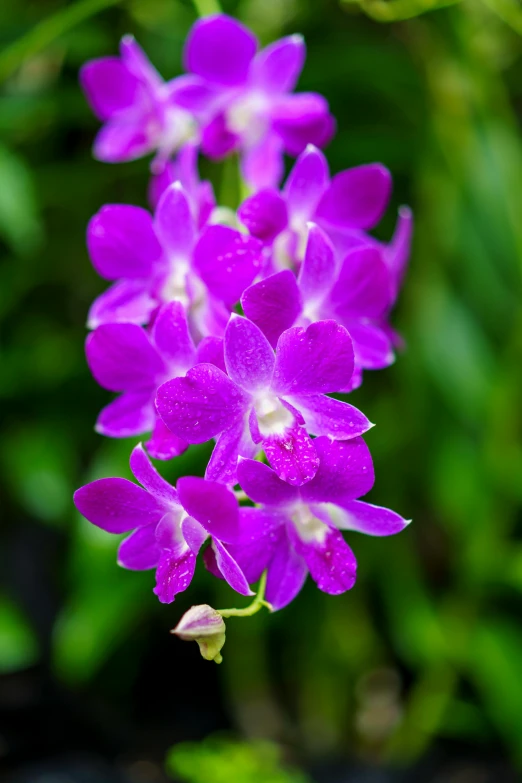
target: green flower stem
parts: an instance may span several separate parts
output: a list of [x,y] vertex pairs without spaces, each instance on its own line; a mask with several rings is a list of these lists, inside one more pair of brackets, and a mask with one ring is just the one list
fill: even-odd
[[0,82],[6,79],[24,62],[46,48],[56,40],[82,22],[101,11],[122,2],[122,0],[81,0],[73,5],[67,7],[50,17],[45,18],[25,34],[3,49],[0,55]]
[[266,570],[261,576],[258,587],[258,591],[250,605],[242,609],[233,608],[229,609],[216,610],[223,618],[234,617],[246,617],[254,615],[264,606],[272,612],[272,608],[271,604],[264,600],[264,597],[266,585]]
[[193,0],[194,6],[197,12],[200,17],[208,16],[209,15],[222,13],[222,11],[218,0]]

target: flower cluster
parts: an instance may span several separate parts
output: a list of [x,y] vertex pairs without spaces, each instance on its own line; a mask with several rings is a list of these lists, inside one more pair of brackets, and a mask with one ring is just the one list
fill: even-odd
[[[339,594],[354,586],[357,562],[341,531],[347,530],[382,536],[400,532],[407,523],[399,514],[360,500],[374,485],[372,458],[362,436],[372,425],[361,411],[332,394],[348,393],[362,382],[363,372],[391,365],[399,338],[388,323],[408,260],[412,223],[410,211],[402,207],[392,241],[383,244],[370,234],[387,207],[391,189],[390,173],[380,164],[363,165],[331,176],[320,148],[330,140],[335,126],[323,96],[293,92],[306,55],[302,37],[295,34],[258,51],[254,35],[234,19],[221,14],[199,20],[190,31],[184,52],[185,75],[165,83],[132,38],[124,37],[119,56],[89,62],[81,72],[82,85],[93,109],[104,124],[95,141],[95,156],[111,163],[154,153],[149,199],[154,212],[127,204],[105,205],[90,221],[86,240],[96,272],[113,283],[91,306],[86,351],[90,371],[101,386],[119,395],[100,412],[96,429],[106,437],[148,437],[133,449],[129,463],[139,485],[122,478],[100,478],[75,493],[76,508],[91,522],[112,534],[129,533],[119,546],[118,563],[128,569],[156,569],[156,596],[167,604],[190,584],[200,550],[207,569],[242,595],[253,595],[249,587],[262,577],[271,609],[281,609],[297,595],[308,573],[324,593]],[[250,194],[233,215],[219,208],[210,184],[199,179],[196,161],[200,152],[213,159],[236,153]],[[204,477],[184,476],[172,487],[149,461],[176,458],[191,445],[216,441]],[[204,606],[181,624],[180,636],[207,640],[217,630],[220,644],[207,655],[218,658],[225,630],[213,609]],[[298,158],[282,186],[284,153]]]

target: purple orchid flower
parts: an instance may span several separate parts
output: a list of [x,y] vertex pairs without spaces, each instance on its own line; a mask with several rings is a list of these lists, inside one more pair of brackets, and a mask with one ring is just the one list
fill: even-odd
[[91,260],[101,277],[118,281],[95,301],[89,313],[88,325],[92,328],[104,323],[127,321],[139,324],[148,323],[154,310],[161,304],[175,300],[182,302],[187,309],[191,331],[198,340],[203,336],[223,334],[231,308],[239,299],[242,292],[256,277],[264,262],[263,247],[259,240],[224,225],[207,225],[199,233],[190,206],[190,200],[179,182],[167,187],[160,199],[153,219],[147,210],[132,205],[106,205],[91,220],[88,227],[87,242]]
[[353,351],[351,338],[345,328],[332,321],[315,322],[306,329],[294,328],[285,331],[279,338],[275,353],[267,339],[253,322],[233,314],[225,331],[224,344],[225,364],[228,375],[209,363],[198,364],[183,378],[175,378],[159,387],[156,399],[157,410],[167,427],[178,437],[190,443],[201,443],[216,437],[217,443],[207,468],[206,478],[235,484],[238,456],[253,457],[262,449],[279,476],[292,485],[300,485],[313,478],[320,463],[314,444],[308,433],[344,440],[360,435],[372,426],[366,417],[351,405],[325,396],[349,385],[353,369]]
[[272,345],[276,345],[280,335],[295,324],[304,326],[317,321],[332,319],[347,328],[353,341],[356,371],[351,385],[359,385],[361,369],[376,369],[386,367],[394,361],[393,345],[386,329],[386,319],[391,307],[393,295],[389,271],[379,249],[366,244],[349,251],[339,266],[334,248],[327,236],[317,225],[310,223],[308,227],[308,239],[305,256],[297,278],[291,270],[283,270],[252,285],[243,294],[241,303],[246,316],[260,327]]
[[277,41],[256,54],[258,43],[253,33],[233,18],[220,14],[197,21],[189,34],[184,53],[185,68],[191,74],[176,80],[176,101],[197,117],[202,128],[202,150],[210,158],[219,159],[235,150],[241,152],[243,177],[253,187],[273,186],[279,182],[283,173],[283,152],[296,157],[309,142],[323,147],[334,134],[335,124],[325,99],[316,93],[292,94],[305,60],[305,45],[301,35],[294,35]]
[[198,229],[202,229],[209,220],[213,211],[216,207],[216,202],[212,184],[208,181],[200,181],[197,163],[198,155],[198,146],[194,143],[187,143],[182,147],[174,160],[169,161],[161,172],[152,176],[149,184],[148,197],[149,202],[154,210],[157,208],[161,197],[168,187],[176,182],[180,183],[188,199],[193,217]]
[[197,555],[205,541],[210,537],[212,553],[222,575],[234,590],[243,595],[252,595],[243,573],[225,546],[241,538],[238,503],[233,493],[222,484],[195,477],[183,477],[178,480],[176,489],[163,479],[151,464],[140,443],[133,451],[130,458],[131,469],[141,487],[124,478],[105,478],[97,480],[77,490],[74,496],[75,505],[82,515],[95,525],[110,533],[118,534],[131,532],[130,536],[121,542],[117,562],[123,567],[134,570],[156,569],[156,585],[154,592],[162,603],[171,603],[177,594],[188,587],[194,574]]
[[120,43],[120,57],[105,57],[88,62],[80,71],[80,81],[91,108],[104,125],[97,135],[94,146],[94,156],[104,162],[114,163],[136,159],[157,151],[152,167],[160,172],[169,157],[186,142],[198,136],[197,125],[191,113],[177,105],[175,95],[176,82],[165,83],[132,36],[126,35]]
[[160,308],[148,332],[138,325],[130,323],[114,323],[102,325],[88,335],[86,342],[86,354],[89,367],[95,379],[105,389],[123,393],[102,410],[97,420],[96,429],[100,434],[118,438],[140,435],[153,431],[152,439],[146,444],[151,456],[158,459],[169,459],[183,453],[189,445],[169,431],[157,415],[154,403],[157,388],[166,380],[184,374],[198,362],[209,361],[224,369],[223,342],[220,338],[208,337],[201,342],[197,350],[189,333],[188,324],[183,306],[180,302],[174,301]]
[[310,144],[296,162],[286,181],[282,193],[272,188],[265,188],[246,199],[238,210],[238,217],[252,235],[272,246],[272,264],[275,271],[285,268],[295,268],[303,259],[308,237],[308,222],[314,222],[326,231],[341,258],[354,247],[369,244],[383,250],[384,256],[397,290],[408,258],[411,229],[411,212],[404,207],[400,210],[398,223],[394,238],[389,246],[383,245],[366,233],[380,221],[388,202],[391,189],[391,176],[385,167],[377,163],[359,166],[341,172],[330,179],[328,164],[322,152]]
[[237,473],[240,485],[251,499],[263,505],[259,508],[241,508],[242,541],[230,546],[230,551],[240,565],[249,583],[254,583],[267,568],[266,598],[276,610],[284,607],[298,594],[309,572],[319,588],[326,593],[337,595],[351,589],[356,579],[356,561],[353,553],[339,530],[352,530],[376,536],[385,536],[400,532],[409,523],[393,511],[357,500],[373,487],[374,473],[370,451],[361,437],[346,441],[333,441],[326,437],[319,437],[314,442],[320,462],[316,475],[300,488],[284,483],[268,465],[249,459],[240,460]]

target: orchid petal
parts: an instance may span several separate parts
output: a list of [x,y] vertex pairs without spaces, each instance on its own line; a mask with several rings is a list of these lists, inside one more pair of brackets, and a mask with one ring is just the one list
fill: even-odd
[[343,502],[343,507],[336,506],[329,513],[334,525],[341,530],[352,530],[374,536],[386,536],[395,534],[401,531],[410,523],[392,510],[356,500]]
[[199,364],[189,371],[185,377],[175,378],[161,385],[157,391],[156,402],[157,411],[166,425],[174,434],[190,443],[202,443],[217,435],[229,427],[242,416],[249,399],[221,370],[210,364]]
[[232,491],[222,484],[197,477],[184,476],[177,481],[177,488],[181,504],[190,516],[197,520],[210,535],[225,542],[232,542],[239,539],[239,514],[237,501]]
[[151,215],[144,209],[129,205],[106,205],[90,219],[87,231],[87,244],[90,257],[94,267],[101,276],[110,280],[121,278],[142,278],[149,275],[155,262],[161,257],[162,251],[154,232]]
[[154,427],[157,418],[154,407],[153,393],[149,390],[143,391],[131,391],[125,392],[102,409],[97,419],[95,429],[99,434],[109,437],[120,438],[131,437],[151,431]]
[[171,505],[179,505],[178,495],[174,487],[163,478],[154,467],[150,461],[142,445],[138,444],[133,450],[130,457],[130,466],[133,474],[139,483],[159,501]]
[[268,388],[271,383],[275,360],[273,349],[259,327],[247,319],[233,314],[225,331],[224,344],[225,363],[228,375],[233,382],[246,391],[251,392]]
[[387,205],[391,190],[391,176],[388,170],[380,164],[370,164],[357,167],[341,172],[333,177],[318,206],[316,214],[317,218],[329,225],[344,228],[371,229],[379,222]]
[[246,316],[259,327],[274,348],[283,331],[293,326],[302,311],[302,303],[301,294],[294,274],[289,270],[284,270],[248,287],[241,298],[241,303]]
[[229,16],[218,14],[198,20],[192,28],[186,43],[184,55],[184,62],[186,70],[199,76],[211,83],[230,86],[241,84],[246,80],[250,64],[256,52],[257,42],[255,37],[248,28]]
[[145,490],[128,480],[121,478],[101,478],[77,490],[74,495],[74,502],[78,510],[89,522],[111,533],[122,533],[157,522],[164,513],[165,506]]
[[286,399],[301,413],[304,418],[306,430],[310,433],[317,436],[325,436],[338,440],[347,440],[359,436],[367,431],[373,426],[363,413],[353,406],[349,404],[327,396],[314,394],[314,395],[291,396]]
[[277,346],[272,390],[278,395],[285,396],[289,394],[309,394],[335,392],[347,386],[353,373],[354,361],[352,341],[346,329],[330,319],[313,323],[306,330],[300,327],[294,327],[285,331],[279,339]]
[[361,437],[345,441],[332,441],[328,437],[322,436],[315,439],[314,443],[320,462],[319,467],[313,480],[301,487],[301,497],[308,502],[326,502],[344,506],[346,502],[356,499],[366,494],[372,488],[374,481],[374,471],[370,451]]
[[279,40],[266,47],[254,57],[250,69],[250,82],[257,88],[272,94],[280,94],[290,92],[294,89],[304,64],[306,53],[304,40],[301,35],[295,34]]
[[118,551],[118,564],[126,569],[135,570],[147,570],[157,567],[161,554],[161,550],[157,543],[155,534],[156,526],[156,522],[143,527],[139,528],[121,542]]
[[101,386],[112,391],[134,390],[154,387],[156,378],[165,370],[164,363],[144,330],[136,324],[120,323],[102,325],[88,335],[86,342],[86,352],[87,362],[94,377]]

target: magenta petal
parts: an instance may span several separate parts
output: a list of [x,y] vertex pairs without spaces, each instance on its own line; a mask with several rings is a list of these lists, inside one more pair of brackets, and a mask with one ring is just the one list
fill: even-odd
[[147,450],[153,458],[161,460],[169,460],[180,455],[186,451],[189,445],[188,443],[175,435],[169,430],[160,418],[156,417],[152,436],[146,444]]
[[131,391],[122,394],[108,405],[103,408],[98,417],[95,428],[98,433],[107,437],[122,438],[136,436],[151,431],[154,427],[157,416],[154,407],[153,390]]
[[341,172],[333,177],[318,206],[316,216],[325,222],[336,227],[351,229],[356,228],[367,230],[373,228],[381,218],[389,200],[391,189],[391,176],[388,170],[381,164],[370,164],[357,167]]
[[136,530],[128,537],[121,542],[118,551],[118,564],[126,569],[135,570],[148,570],[156,567],[160,558],[161,550],[157,543],[155,534],[156,526],[156,522]]
[[183,538],[193,553],[197,556],[203,544],[208,539],[208,533],[197,521],[189,516],[184,518],[181,524],[181,530]]
[[172,80],[169,84],[169,89],[170,95],[176,105],[184,109],[202,120],[209,115],[215,107],[220,96],[220,92],[215,86],[211,85],[204,80],[196,76],[190,75],[183,75]]
[[299,287],[303,298],[306,303],[321,302],[329,291],[336,276],[336,267],[334,247],[328,237],[317,225],[310,223],[308,227],[308,237],[305,255],[299,274]]
[[180,522],[183,512],[182,506],[178,506],[177,508],[166,513],[159,522],[156,528],[156,540],[161,549],[168,550],[171,556],[175,559],[181,558],[187,550],[187,543],[182,532],[182,528]]
[[286,204],[284,200],[276,190],[267,187],[247,198],[240,206],[237,213],[239,219],[252,235],[267,243],[271,243],[279,233],[286,228],[288,220]]
[[218,160],[224,157],[237,148],[240,141],[240,137],[228,128],[225,115],[221,113],[217,115],[203,128],[201,146],[202,153],[207,157],[214,160]]
[[96,271],[103,277],[107,279],[147,277],[151,272],[152,266],[161,256],[162,251],[154,232],[151,215],[143,208],[127,205],[106,205],[90,220],[87,231],[87,244],[91,260]]
[[132,482],[122,478],[104,478],[93,482],[77,490],[74,495],[74,502],[79,512],[91,523],[111,533],[122,533],[157,522],[164,513],[164,505],[146,491]]
[[226,547],[214,538],[211,545],[214,552],[217,566],[220,572],[229,585],[239,594],[248,596],[254,594],[250,589],[245,576],[241,569]]
[[251,392],[268,388],[271,383],[275,359],[273,350],[260,328],[247,319],[233,314],[226,328],[224,340],[224,349],[225,363],[228,375],[233,382],[246,391]]
[[[265,597],[275,610],[281,609],[290,603],[300,591],[306,579],[308,571],[305,561],[296,551],[291,543],[285,530],[283,529],[275,547],[274,555],[269,565]],[[292,525],[289,520],[288,526]]]
[[297,489],[281,479],[272,468],[265,464],[251,459],[241,459],[238,464],[237,473],[238,482],[249,498],[255,502],[270,506],[287,505],[299,499],[299,493]]
[[140,46],[132,35],[126,33],[121,40],[119,49],[122,60],[130,72],[149,87],[157,87],[161,85],[163,81],[159,74],[149,60]]
[[224,359],[224,338],[209,336],[202,339],[197,348],[197,363],[209,363],[214,365],[226,373],[226,369]]
[[175,182],[166,189],[161,197],[156,210],[154,221],[154,227],[157,235],[164,249],[173,261],[190,258],[195,239],[195,228],[187,195],[179,182]]
[[244,179],[253,189],[273,188],[279,184],[284,174],[284,151],[280,136],[273,132],[269,132],[255,145],[247,148],[244,152],[241,162],[241,171]]
[[361,367],[367,369],[380,369],[388,366],[393,363],[395,358],[392,344],[388,335],[384,328],[371,324],[363,323],[349,319],[343,320],[343,322],[352,337],[356,364]]
[[383,317],[390,305],[392,298],[389,273],[380,251],[375,248],[366,246],[354,249],[344,259],[336,281],[329,298],[330,303],[340,318],[359,317],[374,319],[379,319]]
[[178,495],[174,487],[161,476],[151,463],[142,445],[138,444],[133,450],[130,457],[130,466],[134,476],[146,490],[152,494],[157,500],[169,505],[179,505]]
[[152,297],[147,289],[145,281],[141,280],[122,280],[109,288],[94,301],[89,311],[87,328],[94,329],[104,323],[129,322],[139,324],[146,324],[149,320],[151,314],[157,306],[157,301]]
[[284,396],[291,394],[306,394],[336,392],[348,385],[353,372],[354,362],[352,341],[346,329],[332,320],[313,323],[306,330],[300,327],[294,327],[284,332],[279,339],[276,350],[276,357],[272,387],[275,394]]
[[329,173],[328,164],[324,155],[321,151],[310,145],[299,157],[289,175],[283,191],[286,197],[289,213],[294,217],[304,221],[312,219],[316,208],[329,182]]
[[410,523],[392,510],[356,500],[344,502],[342,508],[338,508],[330,515],[335,526],[343,530],[352,530],[375,536],[386,536],[395,534],[401,531]]
[[352,588],[356,580],[356,572],[357,564],[354,554],[338,530],[325,527],[324,538],[320,540],[304,541],[295,533],[291,535],[295,549],[304,559],[312,577],[321,591],[329,594],[338,595]]
[[413,216],[411,210],[407,207],[401,207],[399,210],[399,216],[393,238],[390,244],[384,250],[386,264],[391,273],[392,283],[392,292],[394,297],[396,297],[402,281],[409,259],[413,229]]
[[365,495],[372,487],[374,482],[374,471],[371,456],[368,448],[362,438],[357,438],[345,441],[332,441],[327,437],[323,436],[315,439],[314,444],[320,460],[320,465],[313,480],[301,488],[301,497],[308,502],[323,502],[341,505]]
[[226,85],[237,85],[243,83],[246,79],[249,67],[257,48],[256,38],[246,27],[231,17],[221,14],[199,19],[193,26],[187,39],[184,54],[184,62],[186,70],[199,76],[211,83]]
[[194,266],[213,296],[231,306],[236,303],[247,286],[251,284],[259,272],[263,263],[263,244],[255,238],[247,236],[234,229],[221,225],[211,225],[204,230],[194,250],[193,260]]
[[149,135],[150,120],[154,121],[154,117],[136,117],[132,114],[129,116],[123,115],[107,122],[100,130],[95,139],[93,147],[93,155],[98,160],[109,163],[115,163],[134,160],[146,155],[154,149],[156,139]]
[[233,542],[239,538],[239,526],[238,503],[232,491],[222,484],[197,477],[184,476],[177,481],[177,488],[181,504],[190,516],[197,520],[210,535],[225,542]]
[[206,469],[205,478],[232,486],[237,483],[237,465],[239,456],[250,458],[255,456],[260,449],[253,441],[246,420],[242,417],[231,427],[222,432],[217,441]]
[[164,363],[155,348],[151,345],[149,337],[141,327],[133,323],[103,324],[88,335],[86,342],[86,352],[87,362],[94,377],[101,386],[112,391],[153,388],[157,377],[165,370]]
[[190,443],[202,443],[217,435],[229,427],[242,416],[249,399],[221,370],[210,364],[199,364],[189,371],[185,377],[175,378],[160,386],[157,392],[156,403],[157,411],[167,426],[179,437]]
[[279,477],[292,486],[301,486],[313,478],[319,466],[319,459],[313,442],[304,428],[297,425],[288,429],[281,435],[271,435],[263,441],[263,445],[266,456],[272,467]]
[[91,61],[84,65],[80,71],[80,82],[92,109],[100,120],[105,121],[143,99],[143,87],[140,82],[125,66],[118,57],[107,57]]
[[172,301],[162,307],[155,318],[152,330],[152,340],[163,358],[168,361],[171,374],[186,372],[196,361],[196,350],[190,334],[185,309],[180,301]]
[[259,89],[273,94],[290,92],[294,89],[304,64],[306,53],[304,40],[301,35],[295,34],[279,40],[266,47],[254,57],[250,70],[250,83]]
[[256,582],[267,567],[271,559],[280,534],[280,527],[286,523],[286,517],[279,512],[267,509],[245,507],[240,509],[240,516],[241,538],[239,542],[228,546],[228,551],[234,558],[243,572],[249,584]]
[[373,426],[363,413],[350,404],[322,395],[298,395],[287,398],[289,402],[301,413],[304,418],[306,429],[309,433],[318,436],[326,436],[338,440],[347,440],[359,436],[367,431]]
[[274,348],[282,333],[293,325],[302,312],[302,303],[301,294],[294,274],[289,270],[284,270],[250,286],[243,294],[241,298],[241,304],[246,316],[259,327],[270,343]]
[[169,551],[164,551],[160,559],[156,572],[156,586],[153,591],[157,596],[161,603],[171,603],[177,594],[187,589],[191,582],[194,574],[196,562],[196,557],[188,547],[181,557],[173,557]]
[[313,93],[301,93],[294,95],[290,95],[278,103],[272,113],[273,129],[281,137],[286,153],[292,156],[300,155],[309,143],[319,147],[323,147],[330,141],[335,131],[335,121],[329,111],[327,101],[320,95]]

